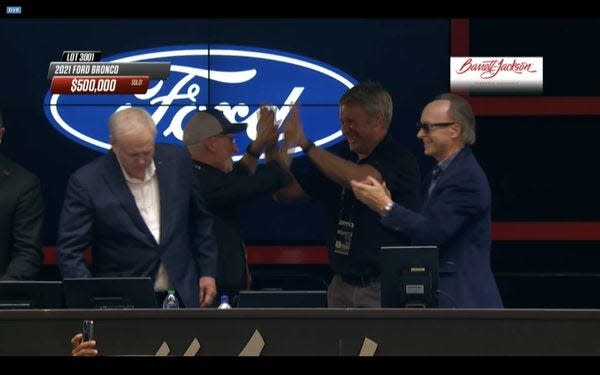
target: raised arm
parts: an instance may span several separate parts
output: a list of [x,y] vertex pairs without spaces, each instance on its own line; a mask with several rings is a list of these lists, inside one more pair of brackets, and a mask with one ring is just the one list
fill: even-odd
[[344,159],[330,152],[316,146],[304,136],[303,125],[299,115],[299,110],[298,106],[293,106],[290,117],[285,126],[286,146],[290,147],[294,145],[299,145],[313,162],[325,176],[340,185],[346,188],[351,188],[350,181],[355,180],[361,181],[370,176],[381,182],[382,178],[381,174],[372,166],[365,164],[358,164]]

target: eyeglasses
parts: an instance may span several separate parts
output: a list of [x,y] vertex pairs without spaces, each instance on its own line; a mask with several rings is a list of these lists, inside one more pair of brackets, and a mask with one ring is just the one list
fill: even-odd
[[418,130],[422,129],[426,134],[430,132],[433,128],[447,127],[452,125],[456,122],[446,122],[429,124],[425,124],[418,121],[416,124]]

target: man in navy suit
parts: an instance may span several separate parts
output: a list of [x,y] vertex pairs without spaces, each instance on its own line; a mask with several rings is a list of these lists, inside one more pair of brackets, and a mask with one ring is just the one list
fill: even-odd
[[[212,231],[212,217],[205,209],[200,194],[194,194],[191,159],[184,149],[176,146],[155,144],[156,128],[151,116],[142,108],[129,108],[113,114],[109,120],[111,151],[73,173],[70,178],[60,219],[57,249],[60,270],[64,278],[101,277],[131,277],[150,276],[154,281],[155,292],[175,289],[186,307],[210,306],[216,293],[215,281],[217,248]],[[91,245],[93,260],[91,270],[86,265],[83,254],[86,247]]]
[[[40,183],[38,178],[21,166],[0,154],[0,281],[13,280],[27,280],[36,278],[42,266],[42,256],[41,237],[43,217],[43,203]],[[0,110],[0,144],[5,130]]]
[[491,192],[486,176],[476,160],[469,146],[475,142],[475,118],[469,103],[463,98],[453,94],[442,94],[425,107],[421,115],[417,137],[423,141],[425,155],[433,157],[437,162],[431,179],[425,190],[426,198],[420,212],[414,212],[392,201],[385,186],[372,177],[352,182],[353,190],[358,199],[380,214],[384,225],[408,235],[413,245],[437,245],[440,252],[440,280],[439,307],[482,308],[501,308],[502,302],[490,267],[491,225]]

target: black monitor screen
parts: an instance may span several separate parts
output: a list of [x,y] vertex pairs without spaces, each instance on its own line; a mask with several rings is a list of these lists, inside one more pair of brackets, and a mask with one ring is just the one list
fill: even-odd
[[437,307],[437,294],[439,278],[438,271],[438,250],[436,246],[387,246],[381,248],[381,267],[382,307]]
[[64,308],[63,287],[61,281],[0,281],[0,309],[17,309],[21,308],[26,309],[30,308],[39,309]]
[[239,291],[237,307],[244,308],[327,308],[327,296],[326,291],[293,291],[271,290],[266,290],[262,291]]
[[144,277],[139,278],[67,278],[63,280],[65,299],[67,308],[156,308],[157,304],[152,281],[150,278]]

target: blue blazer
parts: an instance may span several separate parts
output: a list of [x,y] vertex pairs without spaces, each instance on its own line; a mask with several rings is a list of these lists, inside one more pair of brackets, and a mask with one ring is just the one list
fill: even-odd
[[502,301],[490,265],[491,231],[491,193],[487,179],[469,147],[464,147],[440,175],[430,197],[426,199],[419,213],[407,209],[395,204],[389,214],[382,219],[384,225],[405,233],[410,237],[413,245],[435,245],[439,247],[440,264],[439,307],[476,308],[502,308]]
[[[156,144],[154,159],[160,194],[160,240],[158,244],[140,214],[114,153],[110,152],[76,171],[70,178],[60,219],[57,246],[59,267],[63,277],[132,277],[149,276],[154,280],[161,261],[165,266],[171,283],[180,295],[186,307],[199,307],[199,276],[215,276],[217,248],[212,231],[212,217],[205,209],[200,195],[193,193],[192,168],[191,160],[185,150],[177,146]],[[91,271],[86,265],[83,254],[85,248],[91,245],[93,260]]]

